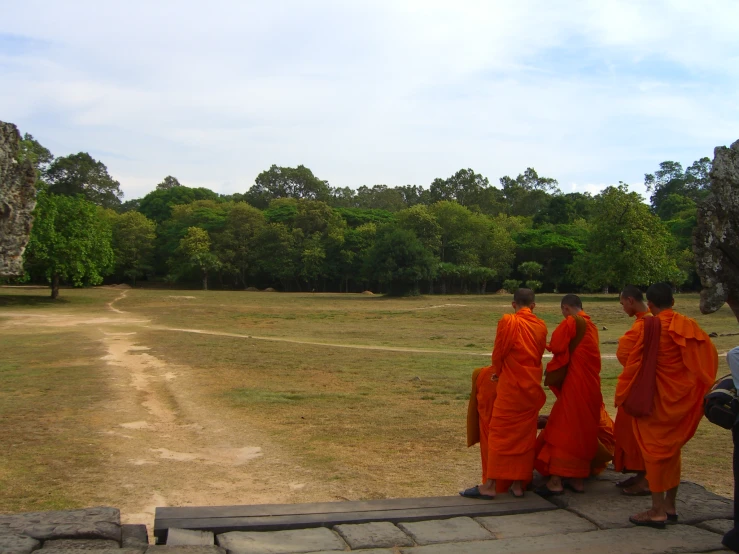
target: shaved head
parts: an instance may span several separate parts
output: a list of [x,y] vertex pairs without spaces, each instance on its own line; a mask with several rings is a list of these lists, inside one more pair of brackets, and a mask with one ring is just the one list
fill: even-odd
[[631,298],[638,302],[644,302],[644,297],[642,291],[638,287],[634,285],[626,285],[622,291],[621,296],[625,298]]
[[570,306],[570,307],[582,309],[582,302],[578,295],[571,294],[567,294],[562,298],[561,303],[562,306]]
[[649,287],[646,293],[646,296],[649,303],[660,310],[671,308],[674,303],[674,299],[671,286],[666,283],[658,283]]
[[513,300],[518,306],[523,307],[530,307],[535,301],[535,295],[533,290],[526,288],[518,288],[514,294]]

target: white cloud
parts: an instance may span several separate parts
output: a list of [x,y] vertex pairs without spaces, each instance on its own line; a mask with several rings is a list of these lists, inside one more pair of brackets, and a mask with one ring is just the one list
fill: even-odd
[[[97,151],[130,198],[143,194],[170,173],[186,184],[210,186],[222,193],[247,190],[257,173],[272,165],[305,164],[334,185],[430,183],[434,177],[450,175],[462,167],[471,167],[496,182],[501,175],[521,173],[528,165],[565,183],[639,182],[663,160],[675,159],[686,164],[737,138],[739,85],[739,5],[732,0],[700,2],[521,2],[337,1],[293,2],[129,2],[121,4],[29,2],[6,6],[0,25],[0,70],[7,85],[0,90],[0,117],[18,124],[60,155],[81,150]],[[6,53],[3,47],[19,37],[31,37]]]

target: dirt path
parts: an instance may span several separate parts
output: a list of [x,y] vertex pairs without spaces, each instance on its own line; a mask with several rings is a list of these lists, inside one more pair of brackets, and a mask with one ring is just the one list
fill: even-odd
[[[147,352],[148,348],[140,343],[146,338],[143,333],[109,330],[103,330],[102,342],[107,352],[104,358],[115,392],[108,408],[115,417],[100,423],[105,444],[112,455],[109,463],[112,488],[127,491],[115,504],[121,508],[123,521],[153,523],[154,507],[172,505],[222,505],[302,501],[314,498],[326,498],[326,493],[317,481],[256,431],[232,424],[218,412],[200,384],[203,376],[195,376],[195,369],[185,366],[173,366]],[[108,494],[114,499],[115,491]]]

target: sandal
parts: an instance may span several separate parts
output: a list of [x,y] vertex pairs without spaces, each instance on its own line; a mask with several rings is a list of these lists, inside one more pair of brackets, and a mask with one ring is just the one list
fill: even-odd
[[649,512],[642,512],[642,513],[629,517],[629,521],[633,524],[637,526],[641,526],[654,528],[659,529],[666,529],[666,521],[658,521],[652,520],[649,516]]
[[488,495],[480,493],[479,486],[475,486],[462,491],[458,494],[463,497],[477,499],[487,500],[491,500],[495,498],[495,496]]
[[559,491],[555,491],[550,489],[545,485],[535,488],[534,493],[544,498],[563,495],[565,490]]

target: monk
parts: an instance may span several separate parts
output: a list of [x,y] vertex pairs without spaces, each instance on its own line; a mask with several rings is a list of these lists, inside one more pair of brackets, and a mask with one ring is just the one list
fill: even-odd
[[584,481],[591,473],[591,465],[598,451],[598,435],[603,405],[600,382],[601,361],[597,328],[583,310],[579,296],[570,294],[562,298],[561,311],[565,318],[554,331],[548,348],[553,354],[553,358],[547,365],[546,372],[567,371],[562,386],[549,386],[556,398],[546,426],[537,439],[535,469],[544,476],[549,476],[547,483],[534,491],[544,497],[562,494],[565,486],[579,493],[584,492]]
[[545,323],[534,314],[535,296],[533,290],[522,288],[515,292],[512,304],[514,313],[505,315],[499,320],[492,355],[492,365],[476,372],[468,417],[468,447],[475,443],[475,434],[470,432],[470,423],[478,425],[482,464],[482,484],[459,493],[465,497],[491,499],[507,489],[513,496],[520,497],[533,476],[538,413],[547,399],[541,385],[542,373],[542,358],[546,345],[547,329]]
[[[621,405],[617,411],[614,432],[616,443],[613,462],[616,470],[623,473],[636,473],[633,477],[618,482],[617,486],[621,487],[623,494],[630,496],[650,495],[646,474],[643,457],[635,438],[632,424],[634,420]],[[627,285],[620,294],[620,303],[625,313],[630,317],[636,318],[632,326],[619,340],[616,355],[621,365],[625,366],[638,337],[643,331],[644,323],[643,318],[651,316],[641,290],[637,286]],[[619,385],[624,386],[623,382],[619,381],[615,394],[619,396]]]
[[[600,412],[600,418],[597,436],[598,442],[598,447],[595,456],[591,462],[591,476],[596,476],[602,473],[606,469],[609,462],[613,459],[615,447],[614,430],[614,423],[607,411],[603,403]],[[549,415],[540,415],[538,419],[538,428],[541,429],[545,428]]]
[[[718,364],[717,352],[709,337],[694,320],[673,311],[674,300],[671,287],[663,283],[650,286],[646,294],[649,309],[654,316],[639,333],[619,380],[615,405],[628,407],[633,413],[646,412],[633,418],[633,431],[644,460],[647,480],[652,497],[652,508],[630,517],[630,521],[636,525],[664,528],[667,522],[677,523],[676,499],[681,471],[681,449],[694,434],[703,414],[703,398],[715,380]],[[650,390],[651,385],[655,387],[646,407],[644,401],[635,405],[631,400],[644,390]],[[641,381],[639,389],[633,386],[641,374],[653,378]]]

